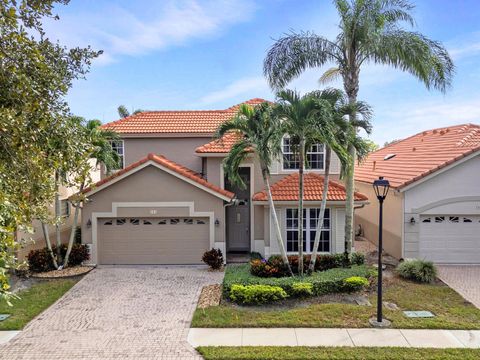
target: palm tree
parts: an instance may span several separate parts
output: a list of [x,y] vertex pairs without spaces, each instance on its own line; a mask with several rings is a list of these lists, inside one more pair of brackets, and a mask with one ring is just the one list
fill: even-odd
[[[350,163],[350,157],[348,151],[348,147],[351,141],[358,150],[360,157],[364,157],[364,148],[368,147],[369,142],[360,138],[354,128],[362,128],[369,134],[371,130],[371,126],[369,122],[372,114],[371,108],[363,102],[359,102],[353,105],[349,104],[347,96],[343,91],[336,89],[326,89],[328,90],[314,92],[317,98],[328,100],[331,105],[331,117],[329,120],[329,129],[319,129],[320,136],[320,140],[325,146],[325,153],[324,180],[322,194],[322,199],[318,219],[315,238],[309,268],[310,273],[314,271],[317,258],[318,249],[324,222],[329,183],[329,176],[332,150],[339,158],[343,168],[348,167]],[[354,112],[357,118],[353,127],[351,123],[344,118]],[[324,123],[319,123],[318,126],[325,127]]]
[[290,137],[291,144],[293,144],[298,155],[299,169],[298,220],[298,251],[299,255],[298,264],[298,271],[301,277],[304,271],[303,258],[303,223],[304,173],[306,158],[306,149],[323,138],[328,132],[328,123],[330,116],[330,103],[313,93],[309,93],[302,96],[297,92],[290,90],[284,90],[277,93],[278,104],[276,107],[276,114],[282,122],[283,133]]
[[277,158],[281,152],[281,132],[279,132],[280,126],[278,119],[272,115],[272,107],[266,102],[254,107],[244,104],[240,105],[239,109],[236,115],[218,127],[215,138],[219,139],[227,133],[235,132],[239,134],[239,139],[233,146],[223,163],[224,169],[230,181],[240,187],[246,187],[238,171],[239,166],[252,152],[257,158],[259,162],[264,183],[271,212],[279,249],[284,263],[288,268],[289,273],[293,276],[288,260],[281,230],[271,192],[270,183],[270,169],[273,159]]
[[[422,82],[429,89],[433,88],[444,92],[450,87],[454,71],[454,65],[446,49],[438,42],[432,40],[417,32],[405,30],[402,23],[413,26],[414,20],[412,13],[414,6],[407,0],[334,0],[340,19],[339,27],[340,31],[335,40],[330,40],[311,32],[292,33],[281,38],[270,48],[264,62],[264,73],[273,89],[281,89],[293,79],[297,77],[308,68],[321,67],[332,62],[336,65],[324,73],[320,80],[325,82],[341,76],[345,91],[351,104],[356,103],[359,89],[359,76],[362,65],[369,63],[387,65],[410,73]],[[346,206],[345,237],[346,249],[351,246],[353,232],[354,168],[353,164],[356,156],[355,148],[350,146],[351,161],[346,178],[347,197]],[[355,114],[350,114],[350,121],[355,120]]]
[[141,109],[137,109],[132,112],[129,111],[125,105],[119,105],[117,109],[117,111],[120,117],[123,118],[129,117],[129,116],[137,114],[142,112],[145,111]]
[[[86,137],[86,141],[91,145],[91,150],[89,158],[96,160],[96,168],[100,164],[104,165],[108,174],[114,169],[118,169],[120,161],[120,157],[112,148],[111,142],[119,139],[118,135],[115,131],[101,128],[102,123],[98,120],[88,120],[84,126],[84,136]],[[73,222],[68,244],[67,250],[63,264],[63,267],[68,266],[69,257],[72,249],[78,222],[79,210],[83,200],[82,193],[85,187],[85,184],[90,174],[84,174],[79,189],[78,195],[74,205],[72,202],[73,207],[75,208]],[[90,170],[88,166],[84,168],[88,173]]]

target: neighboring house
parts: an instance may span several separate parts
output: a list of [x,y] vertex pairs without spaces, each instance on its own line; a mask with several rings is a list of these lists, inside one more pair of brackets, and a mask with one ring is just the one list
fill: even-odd
[[[241,165],[240,171],[247,185],[245,190],[230,185],[223,172],[222,161],[237,139],[230,133],[220,140],[211,140],[217,127],[236,113],[238,105],[224,110],[204,111],[148,111],[106,124],[105,128],[114,129],[122,138],[114,146],[123,159],[123,168],[85,191],[89,201],[84,205],[82,217],[82,238],[84,243],[91,244],[93,264],[198,264],[205,251],[213,247],[221,249],[223,253],[258,251],[267,256],[278,252],[259,166],[252,158]],[[272,188],[287,250],[292,253],[297,251],[297,225],[296,215],[298,184],[298,161],[289,144],[289,138],[284,138],[283,143],[284,156],[272,167]],[[314,240],[316,220],[321,199],[324,162],[323,145],[316,145],[308,153],[309,167],[305,180],[305,249],[309,252]],[[329,188],[325,225],[320,246],[323,253],[340,252],[344,249],[345,188],[339,183],[332,181]],[[334,157],[331,170],[333,180],[339,178],[340,166],[338,158]],[[359,207],[368,201],[365,195],[356,194],[356,202]],[[265,100],[252,98],[246,104],[257,105]]]
[[[382,175],[392,186],[384,205],[384,250],[398,258],[418,258],[431,260],[438,263],[480,263],[480,125],[466,124],[425,131],[392,144],[369,155],[368,159],[356,169],[356,188],[370,198],[371,206],[356,210],[356,224],[361,226],[366,238],[376,242],[378,238],[378,205],[372,187],[373,181]],[[383,160],[394,155],[390,160]]]

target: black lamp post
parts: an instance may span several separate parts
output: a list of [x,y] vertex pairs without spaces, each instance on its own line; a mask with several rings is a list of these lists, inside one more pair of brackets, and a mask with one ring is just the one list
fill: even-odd
[[377,316],[376,321],[372,318],[371,325],[378,327],[386,327],[390,325],[390,321],[383,319],[382,312],[382,274],[383,270],[382,267],[382,263],[383,235],[382,237],[383,229],[383,203],[388,193],[390,186],[389,181],[383,178],[384,177],[379,177],[379,179],[374,181],[373,186],[376,196],[379,202],[379,230],[378,253],[378,280],[377,303]]

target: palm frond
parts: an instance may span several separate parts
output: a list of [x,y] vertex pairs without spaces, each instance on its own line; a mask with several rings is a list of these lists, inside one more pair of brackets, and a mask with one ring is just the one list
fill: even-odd
[[121,105],[119,105],[117,109],[118,114],[121,118],[125,118],[131,115],[130,114],[130,113],[126,107],[127,106]]
[[339,79],[341,75],[341,71],[338,67],[334,67],[325,71],[322,75],[319,80],[319,84],[324,85],[335,81]]

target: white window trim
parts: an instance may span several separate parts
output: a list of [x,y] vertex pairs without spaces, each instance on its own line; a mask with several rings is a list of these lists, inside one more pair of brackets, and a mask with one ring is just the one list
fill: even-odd
[[65,202],[66,204],[66,214],[63,214],[61,205],[60,207],[61,217],[66,218],[70,217],[71,214],[70,203],[68,199],[63,199],[61,200],[60,200],[62,205],[62,202]]
[[[118,139],[120,140],[112,140],[110,141],[111,145],[113,142],[121,142],[122,146],[123,154],[121,158],[122,158],[122,168],[118,169],[112,169],[111,172],[114,173],[118,171],[123,170],[125,167],[125,141],[122,139]],[[106,170],[105,168],[105,172],[106,174]]]
[[[284,136],[281,141],[282,141],[281,146],[280,167],[280,171],[284,173],[293,173],[298,172],[298,169],[289,169],[285,168],[284,155],[284,140],[290,137],[288,136]],[[324,171],[325,169],[325,145],[321,144],[323,147],[323,152],[307,152],[306,155],[311,154],[323,154],[324,156],[323,164],[322,168],[315,168],[305,167],[304,171]]]
[[[318,252],[318,254],[333,254],[332,245],[332,233],[333,235],[332,226],[332,208],[328,207],[325,209],[329,211],[329,228],[322,228],[322,231],[329,231],[329,247],[330,251],[326,252]],[[321,209],[318,207],[305,207],[304,210],[306,210],[307,217],[306,218],[306,227],[304,227],[304,232],[305,230],[308,235],[310,231],[315,230],[310,228],[310,214],[309,209]],[[287,229],[287,211],[290,209],[295,210],[299,210],[296,208],[285,208],[285,216],[284,220],[285,226],[284,237],[285,249],[287,249],[287,234],[288,230],[293,230],[298,232],[298,228],[296,229]],[[295,255],[299,253],[296,251],[287,251],[287,255]],[[311,248],[309,251],[304,251],[304,254],[312,254]],[[310,247],[310,241],[306,241],[307,247]],[[309,235],[306,236],[309,237]]]

